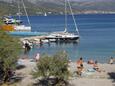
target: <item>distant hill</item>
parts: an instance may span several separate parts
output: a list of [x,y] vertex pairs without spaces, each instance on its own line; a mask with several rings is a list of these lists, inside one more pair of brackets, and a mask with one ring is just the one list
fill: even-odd
[[[74,13],[78,14],[76,13],[114,13],[115,11],[115,1],[113,0],[70,0],[71,2],[72,8],[74,12]],[[64,12],[64,0],[24,0],[26,7],[27,10],[29,15],[43,15],[45,12],[49,14],[63,14]],[[10,14],[12,15],[16,15],[16,14],[18,11],[18,7],[16,1],[18,0],[0,0],[0,15]],[[21,9],[21,13],[22,11],[23,15],[25,15],[22,8]],[[69,9],[68,8],[68,13],[70,13]]]

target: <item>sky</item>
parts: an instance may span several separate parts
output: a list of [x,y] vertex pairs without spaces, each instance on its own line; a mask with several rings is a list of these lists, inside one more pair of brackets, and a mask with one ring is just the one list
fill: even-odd
[[[85,1],[92,1],[90,2],[95,1],[105,1],[103,2],[107,1],[105,2],[114,1],[115,1],[115,0],[69,0],[72,1],[82,1],[80,2]],[[1,1],[13,1],[11,0],[0,0]],[[36,0],[28,0],[31,1],[38,1]],[[42,1],[43,0],[41,0],[41,1]],[[54,0],[52,0],[52,1],[53,1]]]
[[115,0],[69,0],[72,1],[109,1],[107,2],[111,1],[115,1]]

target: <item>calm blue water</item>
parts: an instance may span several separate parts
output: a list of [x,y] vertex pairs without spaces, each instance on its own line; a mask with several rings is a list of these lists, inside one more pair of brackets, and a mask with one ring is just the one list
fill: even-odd
[[[34,57],[37,52],[38,52],[41,54],[46,53],[50,54],[54,54],[56,52],[63,50],[67,51],[69,56],[73,61],[82,56],[84,59],[85,60],[92,58],[99,61],[100,62],[104,62],[111,56],[115,57],[115,14],[90,14],[86,15],[76,15],[75,18],[79,29],[80,35],[80,42],[77,44],[70,43],[66,44],[54,44],[56,43],[48,44],[47,43],[40,46],[34,47],[30,52],[29,54],[30,58]],[[60,31],[64,30],[64,16],[30,16],[30,19],[32,27],[32,31],[47,32]],[[71,16],[68,16],[68,31],[72,32],[75,31],[75,27],[72,20]],[[22,18],[26,25],[27,23],[26,17],[22,17]]]

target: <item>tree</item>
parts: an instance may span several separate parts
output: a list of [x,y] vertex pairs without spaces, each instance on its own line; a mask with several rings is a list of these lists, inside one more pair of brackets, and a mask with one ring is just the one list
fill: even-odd
[[10,77],[9,73],[12,72],[10,70],[15,68],[19,53],[21,49],[20,42],[18,39],[13,37],[9,35],[5,32],[1,30],[0,31],[0,80],[4,81],[4,82],[8,81]]
[[3,22],[0,17],[0,25],[4,24],[3,23]]
[[46,55],[42,55],[40,58],[40,59],[37,64],[37,67],[34,73],[33,74],[35,78],[42,77],[42,82],[43,80],[47,81],[47,84],[45,85],[51,86],[50,79],[51,81],[51,77],[53,77],[54,81],[53,79],[54,82],[52,84],[56,86],[62,86],[62,84],[65,84],[69,76],[68,65],[68,57],[66,53],[64,52],[60,52],[52,56]]
[[1,28],[1,27],[3,24],[2,18],[0,18],[0,30]]

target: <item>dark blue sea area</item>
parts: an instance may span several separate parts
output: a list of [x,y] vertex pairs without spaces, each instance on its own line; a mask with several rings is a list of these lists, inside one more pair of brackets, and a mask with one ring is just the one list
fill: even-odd
[[[54,54],[59,51],[65,50],[68,53],[69,57],[72,61],[76,61],[79,57],[83,57],[84,60],[93,59],[98,61],[99,62],[107,62],[110,57],[111,56],[115,57],[115,14],[78,14],[80,15],[75,15],[75,20],[76,20],[80,35],[80,42],[78,43],[49,43],[51,44],[46,43],[42,44],[44,45],[33,47],[29,53],[29,57],[33,59],[36,54],[37,53],[44,54],[42,53]],[[32,28],[32,31],[45,32],[63,31],[64,29],[65,22],[64,21],[64,16],[62,15],[51,15],[49,16],[29,16]],[[71,16],[70,14],[68,17],[68,32],[73,32],[75,31],[75,27]],[[25,16],[22,16],[21,19],[23,20],[24,24],[27,24],[27,20]]]

